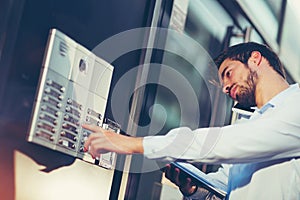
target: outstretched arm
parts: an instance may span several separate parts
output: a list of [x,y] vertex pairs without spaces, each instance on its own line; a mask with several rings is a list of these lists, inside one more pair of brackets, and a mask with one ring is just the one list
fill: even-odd
[[85,151],[89,151],[90,154],[94,157],[99,157],[99,155],[104,153],[111,152],[115,152],[121,154],[141,154],[144,152],[143,147],[143,138],[125,136],[102,128],[94,125],[83,124],[82,127],[93,132],[88,138],[85,143],[84,146]]

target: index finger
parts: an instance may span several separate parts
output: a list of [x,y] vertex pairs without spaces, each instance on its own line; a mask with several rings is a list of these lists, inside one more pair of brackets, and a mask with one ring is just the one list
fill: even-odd
[[82,124],[82,126],[83,128],[93,132],[98,132],[104,130],[100,127],[95,125],[89,124]]

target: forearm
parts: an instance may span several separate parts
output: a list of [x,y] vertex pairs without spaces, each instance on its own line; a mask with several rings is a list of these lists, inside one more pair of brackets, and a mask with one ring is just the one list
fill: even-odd
[[142,154],[144,153],[143,142],[143,138],[139,137],[134,137],[124,136],[122,135],[120,139],[124,141],[123,145],[124,145],[123,149],[127,149],[127,152],[123,152],[126,154]]
[[89,136],[85,142],[84,149],[85,147],[85,151],[89,151],[90,154],[95,157],[99,156],[101,154],[109,152],[115,152],[121,154],[142,154],[144,153],[143,142],[143,138],[133,137],[117,134],[114,132],[107,130],[101,128],[96,126],[84,124],[82,127],[89,130],[93,132],[93,133],[89,135]]

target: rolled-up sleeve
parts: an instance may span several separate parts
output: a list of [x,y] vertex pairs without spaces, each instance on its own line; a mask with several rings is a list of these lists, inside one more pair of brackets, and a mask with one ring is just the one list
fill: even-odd
[[198,129],[198,134],[194,134],[196,133],[190,129],[186,127],[182,127],[180,128],[172,129],[169,133],[164,136],[149,136],[144,138],[143,142],[144,150],[144,154],[147,158],[152,159],[163,159],[168,160],[181,159],[179,158],[186,159],[192,159],[199,158],[199,151],[206,136],[209,129]]

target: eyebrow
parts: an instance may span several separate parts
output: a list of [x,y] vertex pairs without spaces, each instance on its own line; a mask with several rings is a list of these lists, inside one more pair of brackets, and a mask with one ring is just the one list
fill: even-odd
[[228,66],[226,66],[222,72],[221,74],[221,78],[224,79],[225,72],[228,68]]

